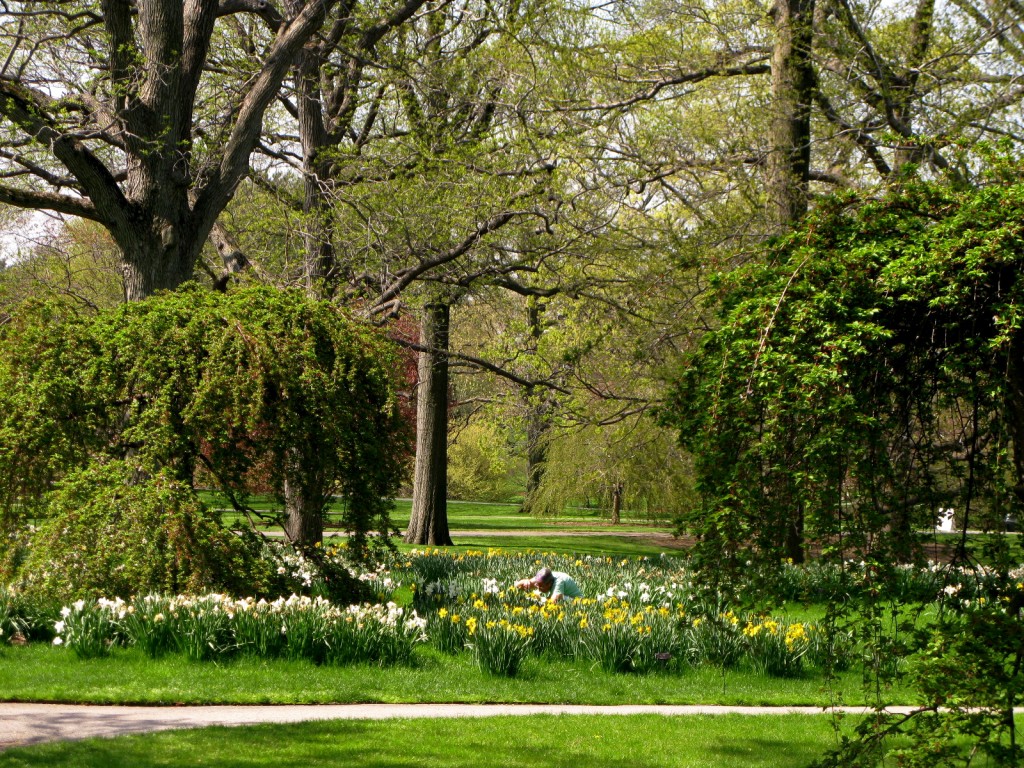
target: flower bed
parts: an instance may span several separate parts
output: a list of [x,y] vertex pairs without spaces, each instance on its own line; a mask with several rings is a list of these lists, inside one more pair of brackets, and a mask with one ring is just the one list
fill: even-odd
[[[329,664],[366,662],[384,665],[409,663],[416,645],[429,641],[443,654],[472,653],[481,669],[492,674],[515,676],[530,658],[567,659],[591,664],[609,672],[680,672],[695,665],[746,669],[770,676],[794,676],[850,667],[859,653],[851,633],[833,628],[828,632],[814,622],[739,610],[722,594],[697,582],[683,557],[639,558],[577,557],[544,553],[455,552],[437,549],[398,554],[373,568],[358,570],[345,564],[344,548],[330,548],[330,568],[343,569],[378,595],[378,602],[344,606],[310,595],[275,599],[233,599],[219,594],[81,600],[62,609],[26,611],[16,591],[0,590],[0,642],[18,632],[32,639],[46,638],[42,620],[54,641],[86,658],[106,654],[113,646],[136,646],[153,658],[172,651],[200,661],[235,654],[302,659]],[[982,568],[950,570],[933,566],[925,569],[900,568],[895,588],[959,611],[994,598],[1010,602],[1024,587],[1013,581],[1013,596],[998,597],[994,575]],[[809,566],[782,565],[782,577],[790,590],[842,599],[842,590],[875,589],[879,578],[870,565],[851,563],[840,569],[815,563]],[[587,597],[555,603],[512,586],[542,565],[574,575]],[[278,566],[296,580],[315,586],[321,577],[314,564],[298,556],[278,553]],[[395,603],[412,601],[405,609]]]
[[408,663],[416,645],[426,641],[426,621],[394,603],[336,606],[320,598],[292,596],[275,600],[232,599],[217,593],[198,597],[149,595],[126,602],[120,599],[81,600],[62,610],[62,619],[56,623],[54,644],[67,646],[84,659],[104,655],[115,645],[136,645],[153,658],[174,651],[199,661],[235,653],[306,660],[333,664],[366,662],[384,665]]

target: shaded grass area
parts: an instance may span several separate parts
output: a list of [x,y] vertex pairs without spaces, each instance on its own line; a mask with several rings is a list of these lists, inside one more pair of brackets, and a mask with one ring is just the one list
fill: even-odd
[[[772,678],[736,669],[723,674],[713,667],[696,667],[680,673],[608,674],[590,664],[530,659],[518,678],[491,677],[479,671],[468,652],[449,657],[428,646],[417,649],[414,665],[384,668],[369,666],[317,666],[307,661],[263,660],[241,657],[218,662],[192,662],[175,654],[152,661],[136,649],[115,649],[110,657],[83,661],[66,649],[37,644],[0,650],[0,698],[11,701],[143,704],[181,704],[442,703],[704,704],[823,706],[837,701],[833,692],[841,692],[841,704],[864,704],[860,673],[844,673],[829,691],[822,677]],[[909,692],[903,691],[893,699],[909,704]]]
[[963,538],[967,553],[972,561],[983,563],[991,563],[993,551],[1006,547],[1006,555],[1015,562],[1024,563],[1024,539],[1020,533],[1015,532],[1002,534],[980,533],[972,533],[964,537],[959,533],[937,533],[925,537],[925,541],[932,541],[940,547],[950,552],[954,550]]
[[352,768],[477,768],[484,765],[506,768],[696,768],[783,768],[804,766],[836,742],[830,719],[825,716],[705,716],[671,717],[645,716],[543,716],[464,719],[312,722],[286,726],[266,725],[170,732],[13,749],[0,754],[0,768],[26,768],[36,766],[74,766],[78,768],[136,768],[191,765],[224,768],[252,767],[305,768],[310,765],[342,765]]

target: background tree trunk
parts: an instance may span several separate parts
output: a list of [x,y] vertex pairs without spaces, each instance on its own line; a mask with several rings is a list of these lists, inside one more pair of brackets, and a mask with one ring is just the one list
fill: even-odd
[[336,255],[333,244],[332,203],[326,190],[333,170],[330,159],[332,140],[325,123],[323,99],[319,82],[321,66],[326,66],[318,49],[307,47],[298,55],[295,69],[298,127],[303,150],[304,199],[303,210],[305,217],[303,228],[306,291],[309,295],[319,298],[332,298],[337,288],[337,272]]
[[[547,511],[537,507],[536,497],[543,478],[547,458],[548,444],[547,438],[550,428],[549,410],[550,405],[546,391],[538,393],[536,387],[530,386],[525,389],[526,408],[527,468],[526,486],[522,511],[530,515]],[[538,301],[531,301],[528,305],[528,319],[532,348],[530,352],[535,355],[543,331],[542,316],[544,305]]]
[[550,424],[547,414],[547,403],[535,401],[534,387],[528,387],[526,394],[527,403],[526,432],[527,471],[523,510],[526,514],[540,514],[546,511],[537,504],[537,495],[543,479],[546,464],[548,447],[547,437],[550,430]]
[[[775,25],[775,42],[772,58],[772,99],[774,111],[769,160],[769,175],[767,189],[776,230],[781,233],[792,229],[807,214],[811,160],[811,108],[815,84],[811,58],[813,40],[814,0],[776,0],[769,14]],[[804,516],[799,504],[793,504],[789,519],[784,522],[784,547],[788,557],[796,563],[804,561]]]
[[422,322],[421,343],[424,349],[419,354],[417,400],[416,451],[412,513],[404,541],[411,544],[446,546],[451,545],[446,509],[447,495],[448,387],[449,382],[447,353],[449,345],[450,306],[442,301],[426,305]]

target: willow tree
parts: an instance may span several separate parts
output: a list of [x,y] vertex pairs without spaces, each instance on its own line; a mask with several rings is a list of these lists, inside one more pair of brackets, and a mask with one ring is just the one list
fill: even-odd
[[[1019,765],[1022,755],[1016,739],[1015,708],[1021,692],[1024,604],[1015,560],[1005,541],[993,536],[984,567],[935,571],[940,580],[925,602],[941,601],[941,610],[924,614],[910,632],[891,626],[892,611],[912,615],[911,599],[894,594],[904,561],[924,561],[915,531],[933,528],[943,509],[954,508],[963,531],[951,553],[956,564],[973,565],[966,529],[1000,530],[1007,515],[1019,516],[1024,500],[1024,262],[1020,245],[1024,230],[1024,191],[1019,164],[997,162],[976,189],[953,189],[935,184],[907,184],[874,200],[848,196],[823,202],[804,225],[766,250],[765,262],[742,269],[723,282],[720,327],[707,336],[683,373],[672,411],[682,440],[696,455],[702,506],[689,520],[711,577],[727,574],[755,559],[770,567],[793,555],[784,526],[794,504],[804,509],[808,535],[840,566],[842,599],[832,607],[864,631],[870,658],[887,662],[866,665],[876,692],[908,661],[922,705],[909,716],[881,715],[864,724],[820,765],[876,766],[888,739],[900,734],[909,738],[901,756],[914,764],[972,765],[981,753],[998,765]],[[986,575],[979,599],[962,599],[957,593],[973,573]],[[851,560],[872,564],[851,577],[844,566]]]

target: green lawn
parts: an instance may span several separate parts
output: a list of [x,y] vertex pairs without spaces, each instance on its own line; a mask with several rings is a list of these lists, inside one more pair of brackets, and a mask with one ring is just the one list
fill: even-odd
[[[614,527],[597,510],[571,509],[563,516],[538,518],[519,513],[519,505],[455,501],[450,500],[447,506],[450,530],[455,531],[453,551],[498,549],[510,552],[535,550],[559,553],[577,553],[581,555],[609,555],[614,557],[657,556],[672,549],[653,542],[620,534],[664,534],[672,532],[671,526],[630,521]],[[411,510],[411,500],[397,500],[393,523],[401,531],[407,526]],[[226,501],[211,493],[204,493],[207,503],[223,510],[223,522],[230,527],[238,521],[237,514],[226,509]],[[459,535],[457,531],[496,532],[514,531],[516,536],[485,535],[475,536]],[[251,502],[256,509],[265,510],[269,508],[269,501],[256,499]],[[396,539],[394,543],[403,551],[417,549]],[[281,530],[272,526],[264,526],[267,531]],[[330,537],[332,530],[329,520],[326,532]],[[591,535],[575,536],[567,533],[585,533]]]
[[14,749],[0,753],[0,768],[56,767],[93,768],[144,768],[162,766],[305,768],[312,765],[335,765],[350,768],[581,768],[798,768],[806,765],[836,741],[828,716],[704,716],[670,717],[646,716],[543,716],[466,719],[313,722],[287,726],[267,725],[171,732]]
[[[318,666],[306,661],[231,659],[221,662],[191,662],[175,654],[152,661],[135,649],[115,649],[109,658],[83,661],[66,649],[36,644],[0,650],[0,695],[4,700],[157,704],[209,704],[405,702],[644,704],[826,705],[834,700],[821,677],[772,678],[737,670],[722,674],[714,668],[697,667],[678,674],[611,674],[583,663],[530,660],[519,677],[511,679],[487,676],[476,668],[468,651],[452,657],[425,646],[417,649],[415,665],[386,668],[371,666]],[[845,704],[863,703],[859,673],[846,673],[836,684]]]

